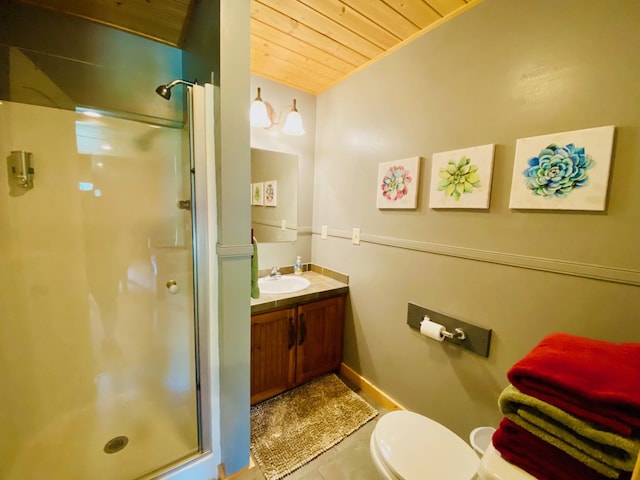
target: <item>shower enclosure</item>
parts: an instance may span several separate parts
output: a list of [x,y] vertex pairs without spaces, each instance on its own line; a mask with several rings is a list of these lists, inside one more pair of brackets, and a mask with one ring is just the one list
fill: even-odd
[[[198,283],[207,268],[205,247],[197,237],[206,234],[206,219],[194,225],[197,195],[194,174],[192,121],[176,126],[154,125],[86,109],[68,110],[4,101],[0,103],[0,156],[7,166],[0,169],[0,433],[0,479],[11,480],[46,478],[124,480],[144,478],[206,450],[200,426],[203,413],[200,386],[199,353],[198,314],[208,307],[213,286]],[[31,184],[28,190],[17,185],[9,159],[13,152],[29,152]],[[206,215],[206,199],[197,214]]]

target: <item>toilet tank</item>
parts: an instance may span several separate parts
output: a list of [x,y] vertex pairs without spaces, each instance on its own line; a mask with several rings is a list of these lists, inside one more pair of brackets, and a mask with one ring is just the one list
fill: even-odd
[[475,428],[470,434],[469,439],[471,445],[478,455],[482,457],[487,449],[491,443],[492,437],[496,429],[492,427],[485,426]]
[[506,461],[494,447],[489,443],[482,458],[478,469],[477,476],[480,480],[536,480],[536,478],[518,467]]

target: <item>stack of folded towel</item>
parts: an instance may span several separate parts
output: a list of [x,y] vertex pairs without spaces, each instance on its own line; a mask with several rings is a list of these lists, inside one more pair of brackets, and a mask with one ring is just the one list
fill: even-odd
[[505,459],[541,480],[594,480],[615,479],[626,480],[630,478],[640,449],[640,343],[617,344],[558,333],[547,336],[506,374],[511,384],[500,394],[499,405],[504,417],[493,437],[493,445]]

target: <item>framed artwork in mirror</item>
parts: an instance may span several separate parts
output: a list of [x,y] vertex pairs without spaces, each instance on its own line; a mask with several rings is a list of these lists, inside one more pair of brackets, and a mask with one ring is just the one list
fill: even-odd
[[262,182],[252,183],[252,205],[260,206],[264,205],[264,183]]
[[264,181],[264,205],[267,206],[273,207],[277,206],[277,180]]

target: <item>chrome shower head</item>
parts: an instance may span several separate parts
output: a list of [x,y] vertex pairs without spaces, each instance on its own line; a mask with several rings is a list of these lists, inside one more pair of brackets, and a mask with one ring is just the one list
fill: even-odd
[[180,79],[176,79],[165,85],[161,85],[156,88],[156,93],[168,101],[171,97],[171,90],[175,85],[182,84],[189,86],[192,86],[196,84],[196,82],[190,82]]
[[171,99],[171,92],[170,88],[167,87],[167,85],[161,85],[156,88],[156,93],[167,100]]

